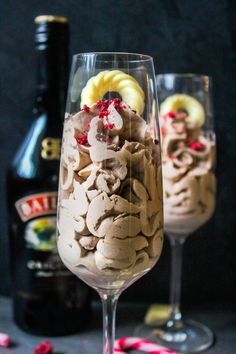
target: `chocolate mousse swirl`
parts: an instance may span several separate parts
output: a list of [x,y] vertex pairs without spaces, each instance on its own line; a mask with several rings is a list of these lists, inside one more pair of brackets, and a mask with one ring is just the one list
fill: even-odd
[[141,272],[153,265],[157,260],[161,252],[163,239],[162,210],[161,169],[159,159],[159,145],[155,143],[151,136],[146,123],[143,118],[133,111],[123,102],[119,98],[108,101],[99,101],[90,108],[85,105],[82,110],[74,115],[67,117],[65,123],[60,179],[59,232],[58,247],[61,257],[69,267],[85,267],[88,271],[102,273],[107,270]]
[[215,204],[215,199],[216,181],[214,173],[215,165],[215,135],[211,132],[205,133],[199,128],[189,128],[187,112],[170,112],[161,117],[162,122],[161,126],[162,136],[162,155],[163,165],[165,225],[167,232],[182,233],[188,233],[192,232],[207,221],[211,216],[214,210]]

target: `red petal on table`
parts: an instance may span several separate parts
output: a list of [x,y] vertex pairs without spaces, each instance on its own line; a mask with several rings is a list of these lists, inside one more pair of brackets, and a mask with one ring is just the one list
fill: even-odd
[[51,343],[47,341],[43,342],[42,341],[36,349],[35,347],[34,353],[37,354],[51,354],[53,351],[53,347]]
[[0,333],[0,346],[7,347],[9,346],[10,342],[10,336],[4,333]]

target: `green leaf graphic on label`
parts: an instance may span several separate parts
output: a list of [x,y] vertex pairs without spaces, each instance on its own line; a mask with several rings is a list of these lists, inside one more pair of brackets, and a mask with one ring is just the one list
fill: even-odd
[[55,249],[56,245],[56,217],[41,217],[28,223],[25,233],[26,246],[27,248],[31,248],[40,251],[51,251]]

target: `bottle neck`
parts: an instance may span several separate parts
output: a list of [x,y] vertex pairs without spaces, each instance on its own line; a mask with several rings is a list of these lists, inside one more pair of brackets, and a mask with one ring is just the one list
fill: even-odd
[[57,124],[63,121],[65,107],[68,75],[68,41],[64,41],[60,42],[59,41],[51,43],[36,43],[36,89],[35,112],[37,116],[46,113],[48,121],[48,123]]

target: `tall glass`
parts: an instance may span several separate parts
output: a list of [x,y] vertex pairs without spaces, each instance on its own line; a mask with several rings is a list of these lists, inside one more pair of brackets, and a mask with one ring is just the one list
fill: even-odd
[[152,58],[146,55],[123,53],[86,53],[73,56],[62,144],[58,212],[58,248],[60,256],[65,265],[76,275],[99,293],[103,304],[103,354],[113,354],[113,347],[115,327],[115,311],[118,298],[122,291],[150,270],[156,263],[161,253],[163,240],[162,183],[157,105],[156,85]]
[[170,294],[170,318],[164,326],[141,326],[138,330],[139,334],[183,353],[194,353],[202,351],[211,345],[213,341],[213,333],[206,326],[191,320],[183,320],[180,308],[182,261],[183,246],[188,236],[208,221],[214,212],[215,203],[216,180],[214,175],[215,167],[215,139],[212,109],[212,86],[211,79],[207,76],[191,74],[164,74],[157,76],[157,87],[160,103],[160,111],[162,146],[163,178],[164,204],[164,228],[170,242],[172,251]]

